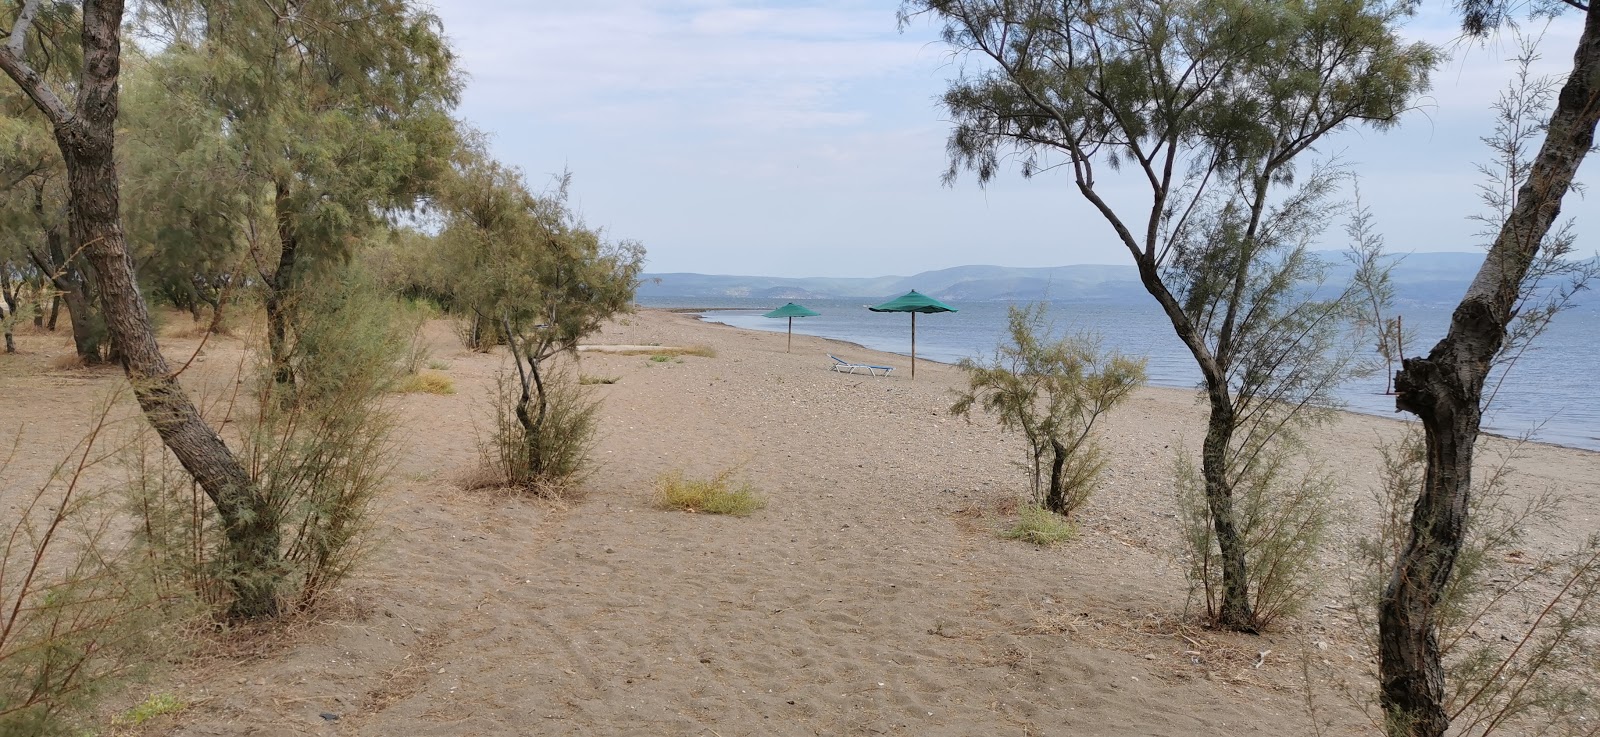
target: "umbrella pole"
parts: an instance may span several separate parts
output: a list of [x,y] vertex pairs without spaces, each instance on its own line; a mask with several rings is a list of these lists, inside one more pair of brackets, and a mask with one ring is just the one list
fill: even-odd
[[788,343],[786,347],[786,353],[792,352],[792,330],[793,318],[791,315],[788,319]]
[[916,353],[915,349],[916,345],[915,339],[916,321],[916,312],[911,312],[912,321],[911,330],[911,378],[915,379],[915,363]]

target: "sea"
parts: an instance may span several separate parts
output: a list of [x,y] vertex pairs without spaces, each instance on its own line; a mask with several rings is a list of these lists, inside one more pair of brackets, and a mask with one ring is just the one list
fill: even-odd
[[[1486,393],[1494,392],[1483,428],[1491,433],[1600,452],[1600,308],[1578,307],[1559,314],[1545,333],[1506,370],[1491,376]],[[1049,315],[1058,333],[1092,333],[1100,337],[1102,349],[1146,358],[1148,383],[1160,387],[1199,388],[1201,374],[1157,305],[1053,303]],[[948,363],[991,356],[1007,331],[1008,304],[1003,302],[958,303],[959,312],[917,316],[917,358]],[[905,355],[910,353],[910,315],[903,313],[872,313],[861,300],[802,300],[821,316],[794,319],[794,333],[853,342],[874,350]],[[655,297],[640,300],[642,307],[700,309],[701,319],[747,329],[784,332],[788,321],[761,317],[782,304],[782,300],[735,298],[720,299]],[[1393,396],[1385,394],[1385,379],[1379,374],[1346,383],[1336,393],[1345,410],[1408,419],[1411,415],[1395,415]],[[1417,337],[1409,351],[1422,355],[1444,334],[1452,308],[1443,306],[1411,306],[1400,310],[1406,329]]]

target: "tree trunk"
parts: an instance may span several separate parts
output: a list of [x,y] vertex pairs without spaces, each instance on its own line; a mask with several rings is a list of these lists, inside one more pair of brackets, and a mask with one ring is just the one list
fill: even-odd
[[276,221],[280,244],[279,260],[275,270],[266,283],[267,293],[265,302],[268,324],[269,349],[275,384],[291,388],[294,384],[293,370],[289,360],[290,347],[288,335],[293,305],[292,291],[299,244],[292,214],[289,210],[289,188],[281,182],[276,185]]
[[1228,479],[1228,449],[1236,419],[1225,372],[1162,280],[1154,260],[1141,255],[1136,258],[1142,284],[1163,308],[1179,337],[1190,350],[1206,380],[1206,389],[1210,407],[1207,432],[1202,447],[1202,472],[1207,503],[1217,541],[1223,576],[1223,600],[1221,609],[1216,613],[1218,625],[1234,631],[1253,633],[1258,631],[1250,602],[1248,570],[1244,546],[1234,516],[1232,502],[1232,487]]
[[[55,332],[57,328],[57,321],[61,304],[61,299],[59,294],[52,295],[47,324],[46,329],[51,332]],[[42,316],[42,311],[40,315],[36,315],[35,319],[36,325]]]
[[[49,244],[47,248],[48,258],[33,247],[27,248],[31,257],[56,291],[53,304],[58,306],[64,298],[68,311],[76,354],[85,364],[96,364],[102,362],[101,339],[104,329],[103,321],[92,310],[92,301],[86,295],[81,276],[77,271],[65,265],[65,251],[60,245],[60,235],[52,229],[47,234]],[[52,313],[51,326],[53,331],[55,315]]]
[[1049,485],[1044,501],[1045,508],[1054,513],[1063,515],[1067,514],[1064,484],[1062,476],[1068,455],[1067,448],[1058,440],[1051,438],[1050,443],[1053,455]]
[[1425,430],[1426,466],[1422,488],[1413,511],[1408,541],[1388,582],[1379,610],[1381,700],[1393,734],[1415,737],[1441,737],[1449,727],[1450,715],[1445,711],[1446,685],[1437,635],[1437,608],[1463,543],[1468,512],[1474,446],[1480,431],[1482,389],[1492,360],[1501,348],[1523,283],[1586,153],[1593,147],[1596,124],[1600,117],[1600,10],[1589,9],[1575,54],[1574,69],[1560,92],[1541,147],[1518,194],[1518,198],[1475,279],[1454,312],[1447,335],[1424,357],[1405,358],[1395,380],[1397,409],[1417,414]]
[[1228,479],[1227,459],[1228,449],[1234,427],[1234,411],[1228,394],[1213,387],[1207,390],[1211,406],[1206,434],[1202,447],[1202,470],[1206,499],[1218,545],[1223,573],[1223,599],[1217,623],[1230,630],[1253,633],[1258,631],[1250,602],[1248,574],[1244,543],[1238,530],[1232,504],[1232,487]]
[[[0,51],[0,65],[50,119],[68,172],[70,241],[90,262],[112,341],[118,346],[124,368],[141,410],[169,449],[216,505],[226,535],[230,585],[235,596],[231,613],[239,617],[271,616],[277,612],[277,587],[282,577],[277,514],[255,487],[244,468],[215,431],[207,425],[171,371],[158,346],[150,324],[147,306],[137,287],[120,220],[119,190],[115,151],[120,65],[120,33],[124,7],[122,0],[84,0],[82,16],[83,65],[74,104],[70,109],[21,57],[19,41]],[[24,19],[37,10],[37,0],[32,0],[21,15]]]

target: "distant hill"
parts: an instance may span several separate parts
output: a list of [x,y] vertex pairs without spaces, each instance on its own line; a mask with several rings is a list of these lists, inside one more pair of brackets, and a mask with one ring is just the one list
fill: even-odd
[[[914,289],[942,300],[979,301],[1023,301],[1043,299],[1066,302],[1119,303],[1149,299],[1131,265],[1078,265],[1047,267],[962,266],[903,276],[860,278],[805,277],[797,278],[669,273],[646,274],[637,294],[643,298],[750,298],[780,301],[815,299],[886,299]],[[1392,274],[1399,303],[1446,304],[1459,300],[1482,260],[1482,253],[1416,253],[1405,256]],[[1323,251],[1319,255],[1331,264],[1331,281],[1348,280],[1351,270],[1340,253]]]

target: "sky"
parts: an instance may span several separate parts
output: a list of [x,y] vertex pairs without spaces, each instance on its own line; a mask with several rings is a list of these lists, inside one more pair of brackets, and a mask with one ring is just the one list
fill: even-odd
[[[1077,195],[1065,172],[1025,179],[1013,169],[981,188],[970,174],[949,187],[941,183],[950,124],[936,100],[961,67],[926,20],[899,27],[896,0],[431,0],[468,78],[458,115],[491,135],[495,157],[520,168],[533,188],[545,189],[561,171],[572,172],[571,203],[587,224],[603,228],[609,238],[640,241],[647,248],[647,271],[802,277],[903,275],[960,265],[1040,266],[1130,263],[1107,223]],[[1479,138],[1492,131],[1491,105],[1514,71],[1515,40],[1462,43],[1446,3],[1431,2],[1403,29],[1406,36],[1447,47],[1452,57],[1433,74],[1433,89],[1395,130],[1349,130],[1319,146],[1320,156],[1338,155],[1361,179],[1361,191],[1391,251],[1468,251],[1481,246],[1477,168],[1490,154]],[[1581,21],[1574,12],[1550,25],[1525,24],[1529,31],[1545,30],[1539,73],[1565,76]],[[1141,184],[1128,172],[1102,175],[1102,183],[1132,199]],[[1567,198],[1565,214],[1600,213],[1576,192]],[[1345,241],[1335,226],[1322,245],[1342,249]],[[1600,225],[1578,221],[1579,236],[1600,232]],[[1600,181],[1592,161],[1579,180]],[[1594,252],[1592,240],[1584,237],[1579,250]]]

